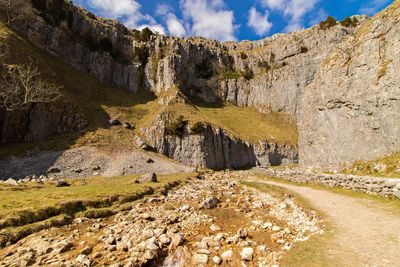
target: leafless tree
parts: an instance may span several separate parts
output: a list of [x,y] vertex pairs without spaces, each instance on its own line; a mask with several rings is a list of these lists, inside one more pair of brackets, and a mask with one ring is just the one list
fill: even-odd
[[21,5],[21,1],[19,0],[0,0],[0,10],[3,10],[5,13],[7,17],[7,24],[9,25],[16,20],[22,18],[22,13],[20,9]]
[[62,87],[54,83],[48,82],[42,78],[38,69],[32,64],[26,65],[7,67],[6,72],[3,77],[3,80],[0,84],[0,108],[10,111],[27,109],[32,103],[47,103],[57,101],[61,96],[61,91]]

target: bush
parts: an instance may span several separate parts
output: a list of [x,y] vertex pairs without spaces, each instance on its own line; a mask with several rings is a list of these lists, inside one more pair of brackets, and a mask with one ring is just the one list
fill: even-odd
[[254,72],[250,69],[248,65],[246,64],[243,71],[241,73],[244,78],[248,80],[250,80],[254,78]]
[[239,79],[241,77],[240,73],[236,72],[238,71],[231,70],[228,70],[224,71],[221,75],[223,79]]
[[54,0],[50,1],[44,0],[32,0],[33,7],[40,11],[40,15],[44,18],[46,22],[53,26],[59,26],[61,22],[67,19],[66,5],[65,4],[64,0]]
[[358,20],[356,17],[350,18],[351,17],[347,17],[339,23],[341,24],[341,25],[345,27],[355,27],[357,26],[359,21]]
[[205,126],[206,125],[202,122],[197,122],[190,128],[191,134],[200,134],[203,130]]
[[240,56],[242,60],[246,60],[248,57],[246,53],[242,52],[241,51]]
[[142,64],[142,68],[143,67],[147,64],[149,56],[149,51],[146,45],[142,45],[135,48],[133,57],[134,61],[139,62]]
[[135,40],[143,42],[147,42],[150,41],[151,37],[154,33],[147,27],[140,31],[136,30],[133,30],[133,35]]
[[308,52],[308,48],[304,46],[301,46],[300,49],[300,53],[307,53]]
[[267,73],[267,71],[271,70],[272,67],[271,66],[267,61],[260,61],[257,63],[258,67],[264,69]]
[[336,25],[337,23],[336,19],[331,16],[328,16],[326,20],[321,22],[320,24],[320,28],[323,30],[326,30]]
[[188,121],[183,119],[185,118],[183,116],[179,116],[176,120],[165,127],[165,131],[167,135],[174,135],[180,137],[182,137],[185,131]]

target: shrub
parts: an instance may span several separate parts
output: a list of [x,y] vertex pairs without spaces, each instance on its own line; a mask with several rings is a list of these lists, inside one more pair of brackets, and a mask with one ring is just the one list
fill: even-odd
[[248,65],[246,64],[243,71],[241,73],[244,78],[248,80],[250,80],[254,78],[254,72],[250,69]]
[[339,23],[341,24],[341,25],[345,27],[355,27],[357,26],[359,21],[358,20],[356,17],[350,18],[351,17],[347,17]]
[[203,131],[205,124],[202,122],[197,122],[190,128],[191,134],[199,134]]
[[146,45],[142,45],[135,48],[133,58],[136,62],[140,62],[142,64],[142,68],[143,67],[147,64],[149,56],[149,51]]
[[223,79],[239,79],[241,77],[240,73],[236,72],[238,71],[232,70],[228,70],[224,71],[221,75]]
[[39,12],[40,10],[40,15],[44,18],[46,22],[53,26],[59,26],[61,22],[67,19],[67,15],[66,8],[64,1],[65,0],[54,0],[50,1],[44,0],[32,0],[32,3],[35,9],[36,8]]
[[165,131],[167,135],[174,135],[180,137],[182,137],[185,131],[188,121],[183,119],[185,118],[183,116],[179,116],[175,121],[167,125],[166,124]]
[[326,20],[321,22],[320,24],[320,28],[323,30],[326,30],[336,25],[337,23],[336,19],[331,16],[328,16]]
[[271,52],[270,59],[271,63],[274,63],[275,62],[275,58],[276,58],[275,54]]
[[248,57],[246,53],[242,52],[241,51],[240,56],[242,60],[246,60]]
[[135,40],[143,42],[149,42],[151,37],[154,33],[147,27],[140,31],[136,30],[133,30],[133,35],[135,39]]
[[308,48],[304,46],[301,46],[300,49],[300,53],[307,53],[308,52]]

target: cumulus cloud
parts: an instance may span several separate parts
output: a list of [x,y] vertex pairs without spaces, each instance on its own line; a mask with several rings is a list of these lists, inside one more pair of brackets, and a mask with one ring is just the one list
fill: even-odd
[[281,12],[288,20],[288,24],[285,31],[289,32],[304,28],[303,19],[306,14],[314,9],[319,0],[260,0],[261,4],[266,8],[276,11]]
[[163,17],[164,20],[169,34],[180,37],[182,37],[186,35],[186,30],[184,26],[182,21],[179,19],[177,17],[173,12],[172,8],[169,5],[163,4],[159,5],[158,5],[156,13],[159,16]]
[[234,15],[233,11],[227,8],[223,0],[181,0],[180,5],[183,15],[184,13],[185,24],[190,33],[190,34],[212,39],[216,39],[221,41],[236,40],[235,31],[238,26],[234,24]]
[[254,31],[257,35],[262,36],[266,34],[272,28],[273,24],[268,20],[269,18],[269,12],[267,11],[263,14],[259,13],[256,9],[255,7],[252,7],[249,12],[249,19],[247,25],[254,30]]
[[363,14],[370,15],[374,15],[392,1],[390,0],[375,0],[371,1],[367,1],[360,9],[359,12]]
[[164,27],[156,22],[154,18],[148,15],[141,12],[141,5],[138,1],[134,0],[90,0],[86,1],[80,0],[77,2],[80,4],[86,4],[90,6],[99,16],[115,19],[117,19],[129,27],[142,29],[140,28],[148,27],[158,32],[162,33],[166,32],[165,31]]

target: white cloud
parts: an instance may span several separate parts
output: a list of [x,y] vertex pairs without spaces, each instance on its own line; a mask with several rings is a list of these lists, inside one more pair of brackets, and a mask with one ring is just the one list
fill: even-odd
[[[141,29],[141,28],[148,27],[160,33],[164,33],[165,31],[164,27],[158,24],[153,17],[150,16],[141,12],[141,4],[136,0],[88,0],[87,3],[91,8],[95,10],[98,15],[109,18],[117,19],[129,27]],[[78,1],[83,5],[84,0]]]
[[392,1],[390,0],[375,0],[371,1],[366,1],[369,2],[365,4],[360,8],[359,12],[363,14],[369,15],[373,15],[380,11],[383,8]]
[[232,10],[227,9],[223,0],[181,0],[180,5],[185,21],[186,28],[190,30],[190,34],[212,39],[216,39],[221,41],[236,40],[235,31],[237,27],[234,23],[234,14]]
[[276,11],[281,12],[288,20],[288,24],[285,30],[289,32],[303,28],[304,28],[303,21],[305,15],[309,12],[313,10],[319,0],[264,0],[260,0],[261,4],[266,8]]
[[255,7],[252,7],[249,12],[249,19],[247,25],[254,30],[257,35],[262,36],[266,34],[272,27],[274,25],[268,20],[269,18],[269,13],[267,10],[264,15],[258,12]]
[[186,35],[186,30],[184,26],[182,21],[178,19],[176,15],[174,14],[172,8],[168,5],[166,4],[162,4],[157,6],[156,14],[163,17],[164,20],[169,34],[180,37],[182,37]]

